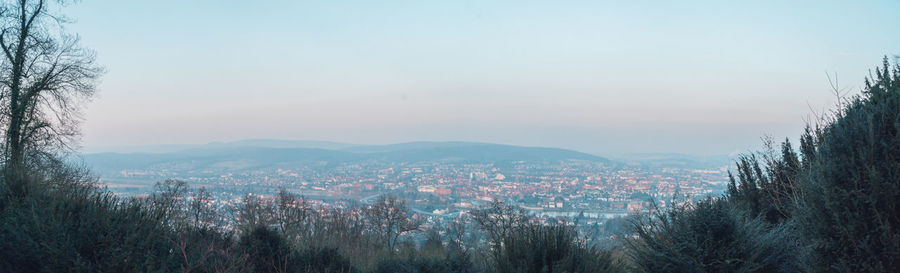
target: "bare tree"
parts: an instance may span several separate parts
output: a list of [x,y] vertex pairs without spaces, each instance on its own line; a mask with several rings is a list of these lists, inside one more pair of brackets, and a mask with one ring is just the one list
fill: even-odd
[[187,185],[184,181],[173,179],[168,179],[162,182],[157,182],[155,186],[155,191],[148,200],[153,208],[163,215],[167,225],[178,226],[185,224],[186,216],[184,209],[186,197],[189,189]]
[[474,222],[483,230],[487,233],[492,247],[499,247],[503,239],[513,232],[516,228],[530,223],[530,216],[525,210],[519,207],[502,203],[496,200],[484,207],[471,212]]
[[191,224],[200,228],[208,228],[217,224],[216,217],[217,219],[216,210],[210,205],[214,198],[211,193],[204,187],[201,187],[193,192],[187,208]]
[[255,227],[260,226],[269,227],[277,222],[275,212],[277,207],[269,200],[262,200],[258,195],[246,194],[243,198],[243,202],[238,207],[234,209],[235,219],[237,223],[237,227],[243,231],[247,231],[251,230]]
[[409,210],[404,200],[400,200],[393,196],[388,196],[382,195],[375,203],[364,211],[365,216],[369,221],[371,227],[377,236],[381,237],[382,244],[387,248],[390,253],[393,253],[400,235],[412,231],[417,230],[421,224],[420,222],[410,218]]
[[443,232],[450,248],[451,249],[463,254],[468,254],[475,248],[479,238],[477,232],[472,232],[469,227],[472,221],[471,217],[467,215],[460,215],[459,217],[443,222]]
[[61,15],[54,12],[55,8],[65,5],[67,1],[19,0],[3,2],[0,7],[0,81],[0,114],[2,114],[4,141],[3,149],[4,175],[8,180],[21,180],[28,158],[37,155],[52,155],[56,151],[64,150],[69,147],[77,136],[81,102],[92,97],[96,89],[96,81],[103,72],[102,68],[95,64],[95,54],[90,50],[80,47],[78,36],[65,33],[64,26],[68,21]]
[[315,215],[315,211],[304,197],[298,197],[288,192],[283,188],[279,190],[278,199],[278,206],[276,214],[278,224],[282,233],[292,242],[296,242],[305,237],[309,237],[311,230],[311,220]]

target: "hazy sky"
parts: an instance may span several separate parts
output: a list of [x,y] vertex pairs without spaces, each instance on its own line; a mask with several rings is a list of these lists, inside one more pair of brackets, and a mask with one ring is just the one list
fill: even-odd
[[882,56],[900,54],[900,1],[705,1],[258,1],[200,0],[108,1],[86,0],[65,10],[76,21],[67,28],[80,34],[84,45],[95,49],[106,70],[99,96],[86,107],[83,146],[201,143],[254,138],[325,140],[375,144],[425,140],[453,140],[561,147],[602,154],[637,152],[728,153],[752,149],[767,134],[781,138],[798,135],[812,110],[820,111],[833,103],[825,73],[837,73],[841,86],[858,91],[869,68],[880,64]]

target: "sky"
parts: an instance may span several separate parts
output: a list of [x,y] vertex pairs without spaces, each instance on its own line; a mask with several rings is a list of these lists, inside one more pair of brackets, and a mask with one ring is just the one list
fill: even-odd
[[339,141],[361,144],[383,144],[413,141],[471,141],[566,148],[603,155],[638,153],[730,154],[758,148],[761,136],[796,137],[813,115],[833,107],[835,100],[826,74],[838,79],[839,87],[857,93],[870,69],[880,64],[883,57],[900,54],[900,1],[883,1],[381,1],[83,0],[62,10],[73,22],[65,28],[81,37],[82,45],[96,50],[99,63],[106,68],[98,95],[85,107],[81,146],[94,147],[163,144],[192,144],[262,138]]

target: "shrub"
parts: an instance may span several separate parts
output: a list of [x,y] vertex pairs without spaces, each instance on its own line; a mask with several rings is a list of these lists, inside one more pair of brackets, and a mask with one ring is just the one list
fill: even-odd
[[290,264],[290,250],[285,240],[277,231],[265,226],[254,226],[247,232],[241,236],[239,245],[248,255],[248,261],[252,264],[253,272],[285,272]]
[[372,272],[377,273],[460,273],[473,272],[471,263],[465,255],[454,255],[452,254],[444,257],[430,257],[412,256],[405,258],[390,258],[379,261],[376,267]]
[[618,272],[618,266],[609,253],[595,248],[589,248],[582,244],[578,234],[573,227],[562,223],[548,225],[530,224],[519,227],[502,239],[502,248],[494,251],[499,251],[495,265],[497,272]]
[[796,272],[800,270],[797,261],[797,247],[786,225],[779,225],[771,228],[759,218],[750,218],[730,207],[728,203],[721,200],[708,199],[699,201],[694,205],[687,205],[671,208],[633,221],[632,228],[635,236],[627,240],[630,256],[637,272]]
[[162,224],[162,215],[148,208],[144,203],[133,200],[119,200],[111,194],[85,188],[75,188],[63,190],[48,190],[32,191],[28,196],[19,196],[0,212],[0,242],[0,272],[69,272],[73,271],[106,272],[167,271],[177,269],[177,261],[169,251],[171,246],[161,235],[167,231]]
[[809,169],[798,182],[800,189],[795,219],[812,251],[808,264],[813,272],[900,272],[900,133],[900,65],[890,66],[886,58],[883,67],[876,70],[875,76],[866,79],[866,85],[861,95],[851,98],[833,117],[829,123],[803,138],[812,143],[814,155],[808,163]]

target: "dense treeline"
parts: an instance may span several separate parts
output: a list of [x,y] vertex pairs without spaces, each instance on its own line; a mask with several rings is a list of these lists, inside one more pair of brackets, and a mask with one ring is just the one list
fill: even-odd
[[900,150],[900,63],[892,66],[886,57],[883,64],[867,77],[861,94],[841,99],[840,106],[832,112],[823,114],[818,124],[810,125],[800,137],[799,154],[787,139],[778,148],[770,141],[766,142],[767,149],[759,154],[742,156],[736,163],[736,172],[730,176],[730,184],[725,196],[657,212],[634,223],[635,236],[628,240],[629,252],[634,269],[643,272],[900,272]]

